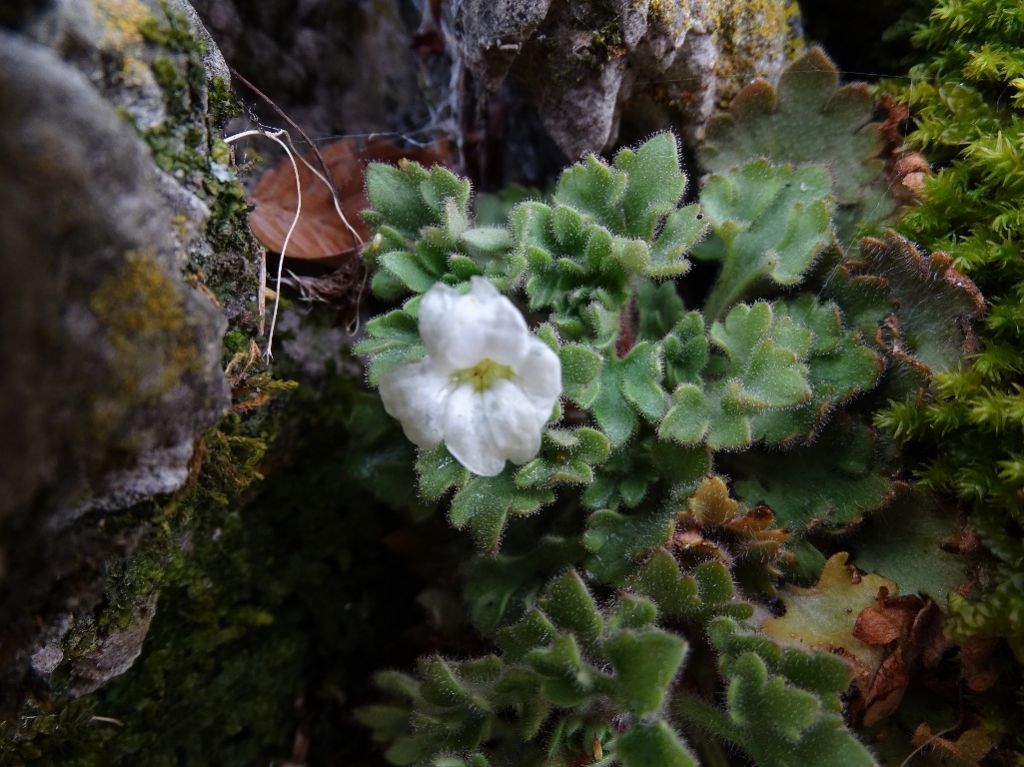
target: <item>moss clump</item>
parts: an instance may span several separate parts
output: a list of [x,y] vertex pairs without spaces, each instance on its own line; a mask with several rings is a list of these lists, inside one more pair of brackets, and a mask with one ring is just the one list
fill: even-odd
[[164,8],[163,18],[150,17],[141,27],[144,38],[160,51],[149,61],[154,77],[163,92],[168,120],[143,132],[158,166],[178,179],[209,206],[211,214],[206,226],[205,242],[193,243],[186,261],[188,271],[218,298],[232,323],[251,332],[257,330],[259,309],[257,305],[258,263],[265,256],[249,231],[247,221],[249,207],[242,186],[228,170],[231,160],[230,149],[221,136],[221,129],[229,118],[240,113],[241,103],[222,79],[215,77],[209,79],[203,62],[204,44],[194,35],[187,19]]
[[991,2],[941,0],[932,5],[930,16],[912,38],[928,58],[910,70],[909,81],[889,83],[884,88],[910,105],[909,147],[923,152],[940,169],[925,180],[921,204],[907,213],[900,227],[928,248],[948,252],[956,265],[976,282],[991,303],[979,336],[982,349],[968,365],[938,377],[931,400],[907,399],[880,416],[879,423],[930,456],[918,469],[921,483],[955,495],[972,510],[972,524],[997,561],[973,596],[953,599],[950,631],[961,641],[973,636],[1006,638],[1019,659],[1024,660],[1024,550],[1020,539],[1024,523],[1024,410],[1020,407],[1021,347],[1024,342],[1024,264],[1020,257],[1024,223],[1020,205],[1024,187],[1021,137],[1024,133],[1024,52],[1019,45],[1024,28],[1024,7],[1011,0]]

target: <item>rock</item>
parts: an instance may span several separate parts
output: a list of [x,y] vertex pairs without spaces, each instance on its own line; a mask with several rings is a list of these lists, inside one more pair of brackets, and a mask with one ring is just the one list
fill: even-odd
[[118,676],[128,670],[141,653],[143,644],[156,611],[157,597],[154,593],[147,601],[135,606],[129,624],[123,629],[107,634],[90,651],[75,658],[71,665],[73,684],[72,690],[75,695],[82,695],[95,691],[112,678]]
[[[285,110],[311,137],[320,138],[344,133],[411,132],[418,138],[428,137],[434,128],[432,113],[436,106],[423,83],[423,72],[410,44],[419,19],[416,4],[401,0],[370,0],[335,2],[327,0],[262,0],[258,3],[235,0],[195,0],[194,4],[230,64]],[[268,124],[288,128],[282,118],[245,87],[237,88]]]
[[[26,298],[4,308],[5,343],[14,346],[4,358],[17,361],[19,383],[2,397],[5,423],[20,424],[18,440],[6,442],[2,464],[4,486],[18,488],[17,496],[0,498],[0,516],[28,503],[60,525],[91,508],[121,508],[143,497],[176,489],[183,481],[191,449],[182,449],[217,421],[227,406],[227,389],[220,367],[220,345],[226,322],[207,296],[186,285],[180,272],[187,244],[180,241],[149,149],[81,74],[43,48],[5,35],[0,67],[2,109],[10,118],[0,141],[0,198],[8,213],[0,230],[0,256]],[[204,209],[196,207],[188,221],[191,234],[202,229]]]
[[[221,419],[231,401],[221,362],[227,313],[238,322],[255,302],[257,267],[253,253],[239,251],[215,225],[226,216],[218,191],[231,183],[213,173],[218,138],[210,134],[211,86],[229,70],[184,0],[58,0],[25,21],[21,36],[0,30],[0,110],[6,122],[0,138],[0,262],[13,288],[2,305],[0,415],[6,438],[0,446],[0,711],[17,705],[28,672],[43,678],[69,663],[79,692],[95,689],[128,668],[140,649],[157,597],[151,587],[126,584],[118,606],[136,616],[127,628],[100,630],[87,650],[70,644],[103,603],[109,564],[124,561],[153,536],[145,514],[122,516],[111,529],[103,526],[105,516],[183,487],[191,473],[195,442]],[[224,306],[212,297],[210,275],[223,284]]]
[[614,0],[583,4],[565,0],[495,3],[491,0],[458,0],[451,5],[452,24],[465,63],[488,91],[495,91],[507,79],[523,90],[538,109],[547,131],[570,159],[614,143],[620,119],[640,122],[651,130],[675,123],[690,140],[698,137],[716,105],[725,101],[755,75],[776,78],[786,63],[787,53],[800,44],[799,17],[794,5],[780,0]]

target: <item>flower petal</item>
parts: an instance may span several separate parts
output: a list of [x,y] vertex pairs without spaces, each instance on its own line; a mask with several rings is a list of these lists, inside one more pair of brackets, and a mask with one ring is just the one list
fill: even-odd
[[532,336],[528,339],[527,352],[516,370],[515,383],[536,403],[537,407],[545,410],[549,414],[555,403],[560,398],[562,391],[561,366],[559,356],[540,339]]
[[443,433],[444,404],[450,393],[451,386],[449,376],[435,366],[430,357],[418,361],[400,365],[384,375],[379,383],[379,391],[386,412],[401,422],[406,437],[421,448],[433,447],[442,441]]
[[450,453],[464,466],[472,472],[481,476],[497,476],[504,469],[506,458],[493,442],[485,413],[484,397],[470,386],[464,385],[455,389],[446,400],[444,412],[444,441]]
[[530,335],[523,316],[510,300],[499,293],[486,278],[473,277],[471,290],[464,296],[443,283],[436,284],[425,295],[419,306],[419,330],[429,355],[449,371],[473,367],[483,359],[489,358],[499,363],[516,367],[525,356]]
[[483,412],[492,442],[501,455],[517,464],[523,464],[535,457],[540,450],[542,429],[551,414],[551,404],[543,410],[517,386],[508,380],[498,380],[483,395]]

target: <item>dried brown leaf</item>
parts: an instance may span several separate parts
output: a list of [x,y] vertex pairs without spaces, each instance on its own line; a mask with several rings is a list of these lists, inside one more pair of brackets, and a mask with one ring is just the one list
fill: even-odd
[[944,761],[960,767],[977,767],[993,748],[994,744],[989,734],[981,727],[966,730],[955,741],[943,737],[939,734],[934,733],[928,723],[922,723],[915,730],[912,741],[917,748],[928,747],[949,757],[952,761]]
[[[404,148],[385,138],[374,137],[367,141],[351,138],[340,139],[322,148],[321,155],[337,188],[338,198],[342,212],[361,238],[366,238],[368,230],[359,213],[368,207],[364,177],[367,164],[374,161],[394,163],[404,158],[426,165],[451,164],[451,157],[446,144],[439,142],[424,147]],[[339,264],[356,252],[360,243],[339,218],[329,188],[306,166],[299,162],[299,178],[302,195],[302,211],[288,246],[286,257]],[[297,200],[294,172],[290,159],[286,158],[262,175],[250,198],[254,208],[249,217],[250,227],[259,240],[271,251],[280,253],[295,215]],[[304,157],[313,167],[320,168],[315,153]]]

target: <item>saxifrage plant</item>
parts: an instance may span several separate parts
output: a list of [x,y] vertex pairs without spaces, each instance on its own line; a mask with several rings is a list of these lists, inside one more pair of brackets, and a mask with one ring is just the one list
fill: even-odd
[[[371,165],[367,180],[375,238],[367,251],[376,295],[397,307],[370,322],[359,348],[390,412],[422,448],[416,466],[421,497],[446,509],[451,524],[472,534],[480,553],[462,568],[464,605],[483,651],[475,658],[424,657],[415,676],[387,670],[377,677],[386,701],[360,711],[394,765],[720,765],[735,751],[757,765],[873,765],[878,761],[844,722],[842,698],[853,674],[841,658],[805,645],[782,646],[759,629],[781,580],[815,580],[826,559],[821,549],[905,490],[898,454],[873,425],[888,400],[926,392],[933,377],[954,368],[973,343],[971,324],[980,312],[976,288],[940,254],[929,256],[878,223],[896,209],[882,177],[884,140],[864,86],[841,86],[830,62],[816,49],[792,65],[776,89],[762,82],[748,86],[711,126],[697,156],[708,174],[690,194],[675,136],[664,132],[606,162],[592,155],[564,171],[550,196],[514,204],[504,226],[474,224],[469,184],[442,168]],[[557,354],[562,396],[548,408],[512,404],[533,389],[557,398],[548,380]],[[526,349],[542,343],[551,362],[535,367],[520,364]],[[429,368],[430,386],[413,384]],[[791,141],[798,125],[809,142]]]

